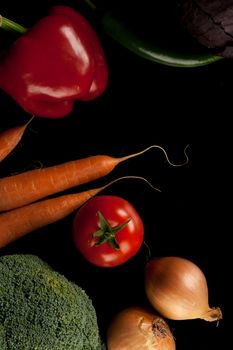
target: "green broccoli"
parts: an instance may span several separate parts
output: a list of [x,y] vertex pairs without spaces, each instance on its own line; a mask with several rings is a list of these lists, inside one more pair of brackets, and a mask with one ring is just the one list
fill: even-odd
[[9,255],[0,257],[0,350],[96,350],[105,349],[100,339],[95,309],[91,301],[85,292],[75,284],[69,281],[63,276],[53,270],[50,266],[34,255]]

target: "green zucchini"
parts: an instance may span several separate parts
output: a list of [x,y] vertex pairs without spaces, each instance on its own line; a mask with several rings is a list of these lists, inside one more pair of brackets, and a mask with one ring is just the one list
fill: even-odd
[[151,42],[142,39],[119,20],[110,13],[105,13],[102,18],[102,25],[105,32],[111,37],[126,48],[139,56],[149,60],[155,62],[165,65],[176,67],[188,67],[186,68],[197,67],[207,65],[213,63],[222,59],[223,57],[216,55],[214,55],[209,52],[205,52],[193,54],[185,54],[178,51],[160,48],[155,45]]

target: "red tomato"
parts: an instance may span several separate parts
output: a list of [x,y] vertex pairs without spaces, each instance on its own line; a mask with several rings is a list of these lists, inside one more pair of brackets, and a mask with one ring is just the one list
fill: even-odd
[[85,204],[76,214],[73,224],[73,237],[75,244],[78,249],[88,261],[96,265],[104,267],[111,267],[121,265],[136,254],[141,247],[144,237],[144,225],[139,215],[133,206],[129,202],[122,198],[114,196],[96,196]]

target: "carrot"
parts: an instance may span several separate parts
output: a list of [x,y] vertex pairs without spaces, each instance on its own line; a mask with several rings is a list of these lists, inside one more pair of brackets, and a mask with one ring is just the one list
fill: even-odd
[[14,149],[21,139],[24,133],[26,128],[30,122],[32,118],[26,123],[26,124],[8,129],[0,133],[0,161],[1,161]]
[[144,180],[148,184],[155,190],[160,192],[160,190],[156,188],[149,182],[145,178],[137,176],[124,176],[126,177],[121,177],[111,182],[104,186],[79,193],[65,195],[50,199],[43,200],[39,202],[34,203],[0,214],[0,248],[1,248],[27,234],[28,233],[64,218],[82,206],[86,202],[94,196],[114,183],[122,179],[128,178],[132,178]]
[[36,169],[12,176],[10,176],[0,179],[0,211],[4,211],[23,206],[45,197],[65,190],[82,184],[87,183],[102,177],[108,174],[120,163],[129,159],[140,155],[153,148],[157,148],[163,151],[169,164],[175,166],[179,166],[185,164],[188,160],[187,155],[185,163],[176,165],[169,161],[167,154],[163,148],[157,145],[153,145],[140,152],[119,158],[116,158],[104,155],[91,156],[80,160],[71,161],[58,165],[46,168]]
[[92,190],[83,192],[76,194],[65,195],[57,198],[49,199],[38,202],[3,213],[0,216],[0,248],[1,248],[30,232],[59,220],[63,218],[71,213],[100,191],[102,189],[94,189]]

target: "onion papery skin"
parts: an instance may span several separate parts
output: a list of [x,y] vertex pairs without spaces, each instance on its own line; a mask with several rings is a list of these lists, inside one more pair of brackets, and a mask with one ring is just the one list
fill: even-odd
[[148,299],[154,308],[163,316],[169,319],[176,320],[180,320],[195,319],[199,318],[208,321],[215,321],[222,318],[222,314],[220,308],[210,308],[208,302],[208,288],[205,276],[198,266],[192,262],[186,259],[178,257],[161,257],[163,258],[153,259],[147,263],[145,270],[145,288]]
[[132,307],[124,310],[115,316],[109,327],[107,334],[107,340],[108,350],[175,350],[176,348],[175,341],[167,323],[161,317],[142,308],[138,307]]

